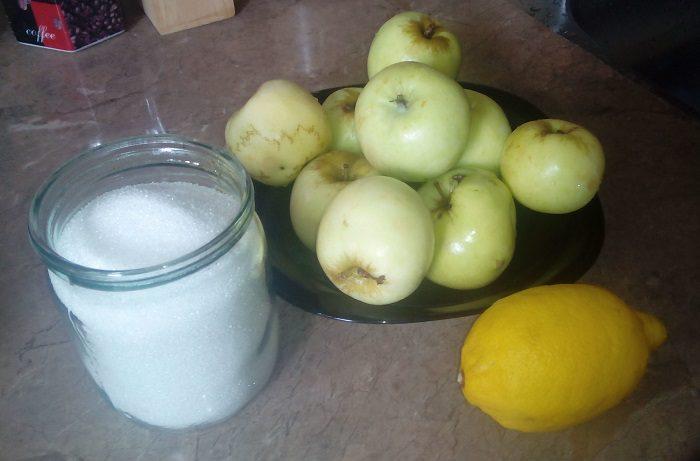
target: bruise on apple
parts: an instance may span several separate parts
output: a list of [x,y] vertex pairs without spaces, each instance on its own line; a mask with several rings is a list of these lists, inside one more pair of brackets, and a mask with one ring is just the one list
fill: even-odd
[[494,261],[494,269],[499,270],[503,268],[506,263],[506,260],[503,258],[496,258]]
[[421,19],[408,22],[404,27],[404,32],[408,35],[414,37],[414,43],[421,42],[426,42],[434,51],[439,52],[447,51],[450,46],[449,40],[445,37],[436,35],[444,30],[440,23],[429,16],[423,16]]
[[359,96],[359,88],[349,87],[338,90],[330,96],[326,101],[331,102],[329,101],[333,100],[332,106],[338,107],[343,115],[348,118],[354,118],[356,103]]
[[352,101],[354,102],[347,102],[343,103],[340,107],[344,114],[354,116],[355,107],[356,105],[356,101]]

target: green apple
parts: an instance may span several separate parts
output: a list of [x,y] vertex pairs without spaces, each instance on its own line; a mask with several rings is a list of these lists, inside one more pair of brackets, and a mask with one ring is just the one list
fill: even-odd
[[470,118],[469,135],[465,149],[455,167],[476,167],[488,170],[498,174],[500,170],[500,158],[506,139],[511,132],[510,124],[505,114],[499,105],[491,98],[481,93],[467,89],[465,91],[470,107]]
[[225,132],[226,142],[230,150],[242,163],[250,175],[257,180],[272,186],[284,186],[292,181],[307,162],[322,153],[326,152],[331,141],[331,130],[321,105],[307,90],[293,82],[282,80],[272,80],[262,84],[256,92],[241,109],[232,115],[227,124]]
[[512,258],[515,246],[516,221],[514,201],[508,188],[492,172],[476,168],[458,168],[422,185],[418,192],[431,213],[434,225],[435,241],[434,257],[426,277],[434,282],[453,289],[473,289],[482,287],[492,282],[504,271]]
[[460,157],[467,142],[469,127],[469,104],[464,91],[459,84],[428,66],[417,62],[400,62],[387,67],[368,82],[357,101],[355,117],[356,129],[362,151],[369,162],[383,174],[408,181],[422,181],[438,176],[453,167]]
[[501,160],[501,175],[517,200],[525,206],[533,210],[546,213],[560,214],[574,211],[584,206],[594,197],[602,180],[605,166],[604,154],[600,143],[596,137],[583,127],[567,121],[552,119],[546,119],[528,122],[516,128],[506,140]]
[[345,151],[331,151],[316,158],[306,165],[295,180],[290,197],[290,215],[293,228],[301,241],[311,250],[315,250],[318,227],[326,208],[339,192],[354,180],[379,173],[362,157]]
[[370,79],[383,69],[394,63],[405,61],[412,61],[424,63],[453,79],[457,76],[461,62],[461,51],[459,42],[455,35],[443,27],[438,21],[424,13],[414,12],[403,12],[396,15],[383,24],[372,41],[368,55],[368,75]]
[[434,244],[433,228],[430,214],[416,191],[399,180],[384,176],[371,176],[356,180],[341,190],[327,208],[320,223],[316,246],[318,260],[325,273],[335,286],[347,295],[366,303],[377,305],[387,304],[401,300],[413,292],[421,283],[431,262]]
[[343,151],[361,155],[362,154],[359,142],[356,135],[354,118],[356,102],[362,90],[361,88],[347,87],[336,91],[326,98],[322,105],[328,119],[332,133],[331,149]]

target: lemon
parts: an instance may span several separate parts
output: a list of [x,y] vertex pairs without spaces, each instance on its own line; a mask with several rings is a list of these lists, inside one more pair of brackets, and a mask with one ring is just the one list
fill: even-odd
[[619,298],[603,288],[580,284],[536,287],[522,291],[497,301],[476,320],[462,347],[460,380],[465,398],[505,427],[527,432],[554,431],[586,421],[616,405],[633,390],[644,373],[650,352],[666,340],[666,329],[656,317],[630,308]]

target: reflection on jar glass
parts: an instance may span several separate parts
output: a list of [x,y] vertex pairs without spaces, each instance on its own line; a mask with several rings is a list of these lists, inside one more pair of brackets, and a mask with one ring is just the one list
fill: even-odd
[[231,416],[254,396],[268,380],[276,358],[278,338],[278,316],[270,300],[266,278],[264,231],[254,211],[252,182],[239,163],[227,154],[197,143],[167,134],[127,140],[94,148],[64,165],[45,183],[35,197],[30,213],[30,239],[49,269],[50,281],[72,324],[83,362],[114,407],[133,418],[154,426],[177,429],[213,423]]

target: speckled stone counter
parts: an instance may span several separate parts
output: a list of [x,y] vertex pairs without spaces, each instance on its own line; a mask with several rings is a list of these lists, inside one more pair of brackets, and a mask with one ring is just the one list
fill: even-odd
[[[250,1],[232,19],[167,36],[159,36],[148,20],[137,13],[125,34],[74,55],[17,45],[4,17],[0,23],[0,374],[0,459],[171,460],[260,459],[312,460],[591,459],[691,459],[700,455],[700,373],[699,222],[700,124],[535,21],[517,3],[501,0],[461,1]],[[667,323],[670,339],[653,357],[639,388],[620,405],[594,420],[563,432],[532,435],[505,430],[463,399],[456,381],[459,347],[475,317],[393,326],[350,324],[317,317],[279,300],[282,317],[282,348],[276,370],[268,386],[244,410],[223,424],[197,431],[174,433],[140,427],[119,414],[102,398],[80,362],[52,296],[43,265],[31,249],[26,236],[26,217],[32,193],[56,167],[88,146],[126,136],[168,131],[222,146],[225,120],[265,79],[290,78],[312,90],[366,81],[366,54],[374,32],[391,15],[406,8],[432,12],[458,34],[464,49],[460,80],[496,86],[527,99],[552,116],[582,123],[599,136],[607,155],[607,175],[600,193],[606,217],[606,240],[599,259],[582,280],[606,286],[636,307],[655,313]]]

